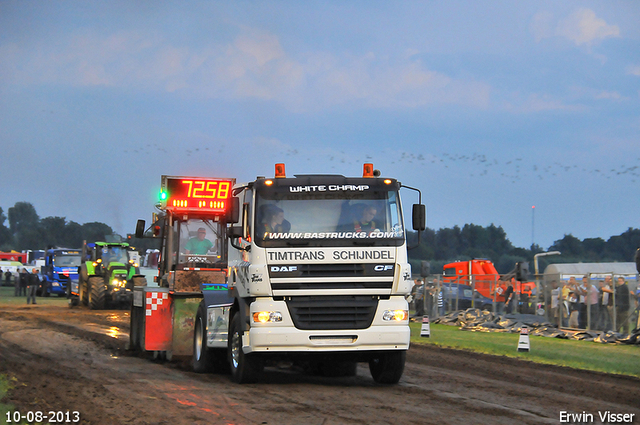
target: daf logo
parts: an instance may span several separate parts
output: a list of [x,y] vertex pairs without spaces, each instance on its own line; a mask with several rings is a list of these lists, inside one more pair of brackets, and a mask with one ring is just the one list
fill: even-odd
[[384,271],[393,270],[394,266],[392,265],[377,265],[373,267],[375,271],[380,272]]
[[293,272],[297,271],[297,266],[271,266],[270,269],[271,272]]

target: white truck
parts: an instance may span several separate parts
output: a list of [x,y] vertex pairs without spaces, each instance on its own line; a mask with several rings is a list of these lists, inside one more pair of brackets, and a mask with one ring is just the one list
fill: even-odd
[[[315,371],[334,376],[355,374],[357,362],[368,362],[373,379],[378,383],[389,384],[397,383],[402,375],[410,339],[409,309],[405,296],[413,285],[407,256],[406,233],[399,193],[402,184],[393,179],[376,177],[371,164],[365,164],[363,177],[346,177],[339,175],[298,175],[292,178],[285,177],[283,164],[277,164],[275,178],[259,177],[253,182],[234,185],[225,217],[218,217],[216,262],[205,268],[210,254],[202,255],[193,268],[199,273],[202,298],[193,321],[193,365],[196,372],[230,367],[233,380],[239,383],[252,382],[259,376],[266,362],[272,359],[287,359],[299,362]],[[175,214],[163,225],[179,240],[187,240],[177,234],[193,217],[184,212]],[[420,232],[425,229],[425,208],[417,203],[413,208],[413,229]],[[166,251],[164,260],[191,256],[174,240],[164,244],[165,248],[175,246],[179,252]],[[189,279],[175,275],[182,267],[178,262],[173,271],[173,295],[169,290],[169,297],[180,296],[175,283]],[[202,273],[215,273],[215,269],[224,270],[224,275],[205,277]],[[166,286],[171,287],[171,272],[169,268]],[[193,218],[202,222],[203,217],[196,214]]]

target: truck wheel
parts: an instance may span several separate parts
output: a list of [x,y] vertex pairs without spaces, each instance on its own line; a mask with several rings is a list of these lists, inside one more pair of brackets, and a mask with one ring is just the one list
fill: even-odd
[[206,314],[204,305],[202,302],[198,309],[195,322],[194,337],[193,362],[193,371],[197,373],[207,373],[212,371],[212,351],[208,349],[207,345],[206,322]]
[[68,307],[71,308],[72,308],[78,305],[78,298],[73,297],[68,299]]
[[257,375],[262,372],[264,365],[261,358],[254,354],[245,354],[242,349],[242,337],[244,333],[240,317],[240,312],[234,315],[231,323],[229,339],[229,356],[231,373],[233,381],[240,384],[255,382]]
[[140,319],[139,315],[140,315],[139,311],[143,309],[141,308],[132,307],[130,315],[130,334],[129,345],[127,349],[135,352],[142,351],[141,344],[141,339],[140,324],[138,323]]
[[382,384],[396,384],[402,376],[406,359],[406,350],[402,350],[400,351],[382,351],[377,353],[369,362],[370,372],[375,382]]
[[88,284],[88,298],[89,308],[93,310],[104,310],[106,303],[106,287],[102,278],[96,277],[90,277]]

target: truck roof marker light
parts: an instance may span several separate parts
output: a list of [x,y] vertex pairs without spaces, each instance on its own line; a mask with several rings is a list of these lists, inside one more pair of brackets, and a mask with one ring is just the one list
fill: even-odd
[[383,182],[385,183],[383,184],[389,185],[393,182],[389,179],[385,179]]
[[269,186],[273,185],[273,180],[272,180],[268,179],[270,180],[265,180],[264,184],[267,186]]
[[278,178],[284,178],[286,177],[285,168],[285,164],[283,163],[278,163],[276,164],[275,165],[275,177]]
[[363,177],[367,178],[371,178],[374,177],[373,166],[373,164],[371,163],[365,163],[363,167]]

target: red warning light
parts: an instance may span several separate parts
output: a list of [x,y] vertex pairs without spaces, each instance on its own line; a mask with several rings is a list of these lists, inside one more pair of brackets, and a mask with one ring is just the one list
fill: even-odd
[[373,164],[371,163],[365,163],[363,167],[363,177],[374,177],[373,168]]

